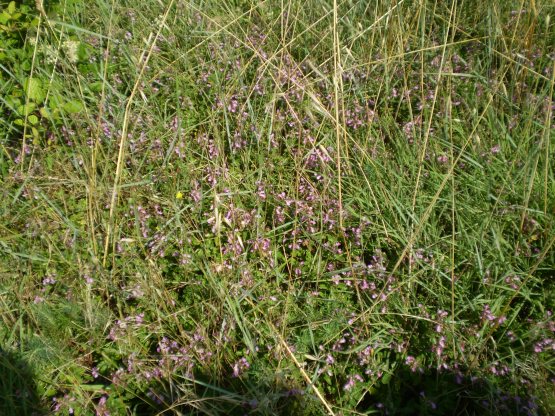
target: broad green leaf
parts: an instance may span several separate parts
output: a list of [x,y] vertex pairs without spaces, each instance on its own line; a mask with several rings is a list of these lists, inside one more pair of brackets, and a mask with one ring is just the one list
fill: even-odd
[[82,103],[76,100],[72,100],[67,102],[63,105],[63,108],[66,112],[71,113],[78,113],[82,111],[83,107]]
[[29,99],[33,100],[40,103],[44,100],[45,94],[43,89],[41,80],[37,78],[28,78],[24,83],[24,89]]
[[90,90],[94,92],[101,92],[103,83],[101,81],[97,81],[90,84],[89,85]]
[[389,384],[390,381],[392,377],[391,373],[385,373],[381,381],[383,385]]
[[56,109],[62,105],[62,97],[60,97],[60,95],[56,93],[53,93],[50,97],[49,102],[48,100],[48,105],[52,110]]
[[[5,11],[3,11],[0,15],[0,24],[5,25],[10,20],[11,16]],[[2,29],[8,31],[9,29],[9,27],[3,26]]]
[[15,1],[11,1],[13,2],[10,2],[7,9],[10,14],[13,14],[15,12],[16,8],[16,6]]
[[46,107],[41,107],[39,111],[42,117],[46,118],[50,118],[51,116],[50,110]]
[[35,110],[36,106],[34,103],[30,103],[23,105],[19,105],[17,108],[17,113],[20,115],[28,115],[32,113]]

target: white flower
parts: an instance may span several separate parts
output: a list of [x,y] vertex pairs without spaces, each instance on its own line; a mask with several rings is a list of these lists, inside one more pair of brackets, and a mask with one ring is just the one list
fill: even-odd
[[56,63],[58,55],[57,56],[57,51],[55,48],[50,45],[42,45],[42,52],[44,53],[45,59],[47,63],[52,64]]
[[78,41],[70,40],[66,40],[63,44],[63,48],[66,56],[71,63],[76,63],[78,60],[78,48],[80,43]]

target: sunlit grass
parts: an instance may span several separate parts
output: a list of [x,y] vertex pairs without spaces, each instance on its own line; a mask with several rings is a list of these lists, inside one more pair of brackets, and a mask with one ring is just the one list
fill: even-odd
[[554,223],[553,126],[554,50],[553,5],[539,0],[523,11],[523,2],[360,1],[218,2],[61,1],[19,34],[11,25],[0,45],[10,51],[2,67],[0,187],[0,280],[2,395],[22,398],[1,408],[7,414],[300,414],[549,414],[554,411]]

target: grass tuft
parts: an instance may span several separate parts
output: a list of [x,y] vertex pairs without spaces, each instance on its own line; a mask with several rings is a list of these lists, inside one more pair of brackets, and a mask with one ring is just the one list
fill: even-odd
[[239,0],[225,2],[58,0],[49,2],[0,2],[0,396],[0,413],[8,415],[70,414],[75,415],[305,415],[428,414],[546,415],[555,413],[554,310],[555,177],[553,167],[553,92],[555,88],[555,7],[545,0],[492,2],[293,0],[279,2]]

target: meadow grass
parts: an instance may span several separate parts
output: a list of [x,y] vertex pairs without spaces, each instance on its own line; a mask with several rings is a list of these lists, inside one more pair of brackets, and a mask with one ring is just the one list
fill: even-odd
[[200,1],[59,0],[0,4],[0,148],[0,413],[5,415],[60,414],[87,415],[362,415],[369,414],[546,415],[555,413],[555,297],[555,199],[554,152],[555,6],[548,0],[522,1],[354,0]]

